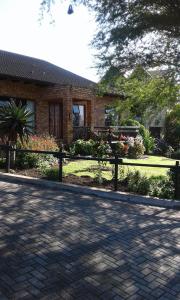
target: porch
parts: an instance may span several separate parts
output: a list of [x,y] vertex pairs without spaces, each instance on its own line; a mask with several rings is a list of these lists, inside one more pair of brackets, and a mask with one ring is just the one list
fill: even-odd
[[93,128],[89,126],[74,126],[73,129],[73,140],[82,139],[89,139],[91,135],[91,130],[96,133],[100,135],[107,134],[110,128],[112,129],[113,134],[117,136],[118,138],[120,135],[127,136],[135,137],[138,135],[139,131],[139,127],[137,126],[113,126],[107,127],[109,126],[95,127]]

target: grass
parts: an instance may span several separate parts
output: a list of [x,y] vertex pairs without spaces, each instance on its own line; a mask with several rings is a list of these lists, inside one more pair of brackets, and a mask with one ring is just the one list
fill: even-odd
[[[147,158],[143,159],[124,159],[124,162],[140,163],[145,164],[143,163],[152,164],[169,165],[175,165],[176,160],[165,157],[157,156],[148,156]],[[163,175],[167,175],[167,173],[169,170],[170,169],[162,168],[145,167],[141,167],[137,166],[139,167],[130,167],[128,168],[133,168],[140,171],[141,173],[146,174],[146,176],[150,177],[154,175],[155,176]]]
[[[65,175],[72,174],[79,176],[89,176],[93,178],[96,176],[96,171],[99,167],[97,162],[95,161],[84,161],[78,160],[80,161],[73,161],[64,166],[63,170],[65,174]],[[147,156],[146,158],[142,159],[124,159],[124,162],[139,163],[155,164],[168,165],[175,165],[176,160],[164,157],[156,156]],[[125,170],[134,170],[132,169],[138,170],[142,173],[147,175],[149,177],[153,175],[157,176],[160,175],[166,175],[169,169],[162,168],[144,167],[139,167],[125,166]],[[103,177],[107,179],[111,179],[112,177],[112,167],[113,166],[108,163],[106,166],[108,170],[103,171]]]
[[[63,167],[63,169],[65,176],[70,175],[68,174],[73,174],[77,176],[89,176],[93,178],[97,177],[96,176],[96,171],[99,167],[98,163],[95,161],[88,161],[80,160],[78,161],[74,161],[69,163]],[[103,171],[103,177],[107,179],[111,179],[112,178],[112,174],[111,170],[107,170],[109,171]],[[109,163],[105,166],[109,169],[113,168],[112,167]]]

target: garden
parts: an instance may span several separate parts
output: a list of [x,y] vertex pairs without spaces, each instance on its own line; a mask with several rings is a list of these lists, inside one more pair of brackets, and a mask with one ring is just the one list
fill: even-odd
[[[175,166],[176,161],[180,159],[180,151],[179,116],[176,122],[176,116],[180,110],[180,104],[169,114],[166,119],[165,133],[163,139],[154,139],[146,128],[141,124],[136,121],[129,119],[123,122],[123,126],[137,126],[139,130],[138,134],[134,136],[126,136],[122,134],[117,134],[113,128],[109,128],[106,133],[90,132],[90,137],[88,140],[82,139],[77,140],[69,145],[58,145],[53,137],[33,135],[29,123],[23,124],[22,120],[26,120],[28,113],[22,106],[15,107],[13,103],[8,106],[1,108],[0,117],[2,121],[3,115],[12,114],[20,116],[19,126],[10,130],[12,124],[7,124],[7,117],[1,125],[2,144],[14,140],[13,146],[16,151],[11,151],[11,155],[10,159],[11,167],[10,172],[20,174],[58,181],[59,179],[59,161],[58,157],[59,149],[63,155],[62,164],[63,178],[63,182],[114,189],[115,170],[114,163],[111,163],[114,158],[122,159],[122,163],[118,166],[118,175],[117,190],[133,193],[173,199],[175,194],[174,176],[175,175],[170,166]],[[7,160],[6,151],[1,147],[0,158],[0,165],[1,171],[4,171]],[[48,151],[55,152],[54,155],[50,154],[34,153],[32,151]],[[161,167],[140,166],[141,164],[152,165],[161,165]],[[31,153],[17,150],[31,150]],[[166,169],[162,166],[168,166]]]
[[[81,140],[77,140],[65,150],[65,153],[68,157],[68,159],[63,159],[63,182],[113,189],[114,165],[103,161],[104,158],[110,158],[117,154],[119,157],[123,157],[123,162],[128,163],[171,165],[175,165],[175,160],[171,158],[163,156],[155,156],[145,154],[145,148],[139,136],[134,139],[134,145],[132,145],[133,138],[129,139],[131,140],[130,153],[127,152],[127,144],[123,147],[124,143],[117,141],[115,149],[112,150],[109,144],[105,141],[100,140],[96,141],[92,139],[87,141]],[[118,174],[118,190],[160,197],[172,198],[174,194],[172,175],[166,168],[159,168],[135,166],[120,166]],[[17,152],[15,162],[11,172],[28,176],[33,176],[46,179],[58,181],[59,173],[58,159],[52,155],[42,154]],[[58,147],[53,137],[46,136],[30,136],[28,142],[23,144],[19,142],[17,144],[17,148],[30,149],[30,150],[59,151]],[[92,157],[99,158],[99,162],[92,160],[85,160]],[[84,156],[84,160],[76,160],[75,157],[79,157]],[[0,164],[3,168],[3,159]]]

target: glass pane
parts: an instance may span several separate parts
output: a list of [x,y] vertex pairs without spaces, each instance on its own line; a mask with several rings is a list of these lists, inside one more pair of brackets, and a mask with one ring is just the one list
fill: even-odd
[[8,104],[10,102],[7,100],[0,100],[0,106],[3,106]]
[[118,116],[114,108],[105,108],[105,126],[114,126],[118,125]]
[[79,106],[77,105],[73,105],[73,112],[74,114],[78,113],[79,115]]
[[81,105],[79,107],[80,114],[79,115],[79,126],[84,126],[84,107],[85,106]]
[[29,121],[31,121],[31,124],[29,125],[33,126],[32,132],[34,132],[35,124],[35,106],[33,101],[31,101],[27,100],[26,102],[26,106],[27,110],[33,113],[33,114],[34,115],[30,116]]
[[83,127],[85,123],[84,110],[84,106],[82,105],[73,105],[73,126],[81,126]]

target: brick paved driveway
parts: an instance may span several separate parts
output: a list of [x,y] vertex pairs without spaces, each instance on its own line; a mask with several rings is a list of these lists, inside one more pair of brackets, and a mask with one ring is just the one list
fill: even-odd
[[180,262],[180,212],[166,209],[124,204],[120,202],[104,200],[90,196],[81,195],[64,192],[52,191],[31,186],[11,184],[0,182],[0,299],[78,299],[82,300],[111,299],[115,300],[122,299],[159,299],[163,300],[180,299],[180,274],[179,270]]

